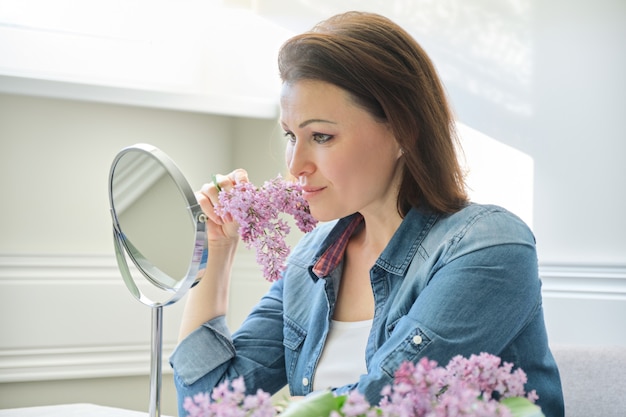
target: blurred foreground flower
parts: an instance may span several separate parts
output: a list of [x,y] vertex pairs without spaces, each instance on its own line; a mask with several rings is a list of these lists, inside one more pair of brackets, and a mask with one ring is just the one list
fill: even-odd
[[293,216],[299,229],[304,232],[309,232],[314,228],[317,222],[310,214],[307,201],[302,197],[302,190],[299,184],[284,180],[280,175],[272,180],[266,181],[262,187],[258,188],[250,183],[240,183],[236,185],[229,191],[222,190],[218,195],[219,204],[215,209],[217,214],[222,215],[229,213],[239,225],[239,233],[247,248],[255,248],[257,263],[262,266],[264,277],[269,281],[279,280],[285,267],[285,262],[290,252],[289,248],[285,241],[285,236],[289,233],[290,228],[286,221],[279,216],[283,213]]
[[211,399],[205,394],[185,399],[184,408],[190,417],[308,417],[505,417],[545,417],[539,407],[534,404],[538,397],[534,391],[526,394],[523,388],[526,381],[526,375],[522,369],[513,370],[513,364],[502,363],[499,357],[484,352],[468,359],[458,356],[452,359],[446,367],[439,367],[436,362],[423,358],[416,364],[405,362],[397,370],[393,385],[383,388],[381,402],[376,406],[371,406],[362,394],[355,390],[343,395],[336,395],[329,391],[313,393],[301,400],[289,402],[282,412],[268,402],[269,395],[260,390],[254,395],[244,396],[245,389],[243,378],[234,379],[230,391],[225,383],[214,389]]

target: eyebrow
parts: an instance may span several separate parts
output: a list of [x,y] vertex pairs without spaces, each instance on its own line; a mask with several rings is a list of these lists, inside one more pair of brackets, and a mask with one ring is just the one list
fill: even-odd
[[[329,120],[323,119],[310,119],[303,122],[298,125],[298,128],[303,128],[310,124],[315,123],[319,123],[336,124],[338,123]],[[282,129],[287,129],[286,125],[282,120],[280,125],[284,128]]]
[[321,119],[309,119],[303,122],[298,125],[299,128],[303,128],[310,124],[315,123],[323,123],[332,124],[336,124],[338,123],[329,120]]

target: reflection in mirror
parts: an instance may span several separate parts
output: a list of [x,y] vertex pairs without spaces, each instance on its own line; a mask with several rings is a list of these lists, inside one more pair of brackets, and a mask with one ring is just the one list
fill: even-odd
[[186,276],[194,252],[195,228],[187,209],[187,203],[174,180],[160,163],[149,154],[137,151],[126,152],[118,161],[112,179],[112,200],[120,230],[122,231],[126,248],[129,253],[146,273],[146,277],[155,285],[163,289],[175,289]]

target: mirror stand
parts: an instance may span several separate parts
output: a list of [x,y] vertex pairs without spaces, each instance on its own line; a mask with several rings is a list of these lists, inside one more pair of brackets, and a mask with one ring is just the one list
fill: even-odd
[[156,147],[145,144],[138,144],[121,150],[112,163],[109,179],[109,194],[113,226],[113,237],[117,263],[123,279],[128,289],[137,300],[152,308],[151,325],[150,394],[149,417],[161,417],[161,407],[163,330],[163,307],[175,303],[199,280],[206,265],[208,250],[206,239],[206,218],[198,204],[195,195],[182,173],[170,158]]
[[151,356],[150,379],[149,417],[160,417],[161,413],[161,396],[162,374],[162,358],[163,322],[163,306],[152,306],[152,316],[151,320],[152,324],[151,337]]

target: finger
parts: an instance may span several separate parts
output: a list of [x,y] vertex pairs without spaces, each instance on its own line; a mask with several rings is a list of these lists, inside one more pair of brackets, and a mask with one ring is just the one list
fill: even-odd
[[239,168],[231,172],[228,176],[229,180],[231,181],[233,185],[241,183],[245,183],[249,182],[248,175],[247,171],[243,169]]
[[[208,191],[210,196],[214,195],[216,196],[214,200],[211,200],[215,208],[219,203],[219,194],[223,191],[227,192],[231,190],[234,186],[233,182],[229,176],[218,174],[214,174],[212,182],[208,186]],[[227,212],[222,213],[220,220],[221,220],[221,224],[232,222],[234,220],[231,214]],[[210,189],[213,185],[214,190]]]
[[243,169],[237,169],[226,175],[216,174],[212,176],[212,181],[203,185],[198,193],[196,193],[196,197],[203,211],[213,222],[219,225],[234,221],[233,217],[229,213],[225,213],[222,217],[215,212],[215,208],[219,203],[219,193],[222,191],[229,191],[238,183],[248,182],[248,173]]
[[218,193],[222,191],[223,190],[227,190],[231,188],[231,181],[229,177],[224,175],[218,174],[216,174],[212,176],[212,181],[210,184],[214,185],[214,186]]
[[201,188],[201,190],[195,193],[198,202],[202,210],[207,217],[216,224],[221,225],[225,222],[223,220],[215,211],[215,206],[218,202],[217,195],[217,190],[212,183],[207,183],[209,184],[204,184]]

